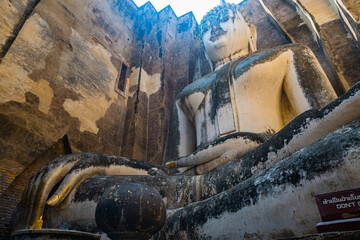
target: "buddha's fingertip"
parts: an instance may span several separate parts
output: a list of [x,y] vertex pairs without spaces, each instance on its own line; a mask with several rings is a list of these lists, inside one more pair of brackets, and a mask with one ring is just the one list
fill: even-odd
[[48,205],[52,205],[51,206],[56,204],[58,202],[59,198],[60,197],[56,194],[55,194],[46,202]]
[[170,168],[176,168],[176,164],[175,161],[169,161],[171,162],[167,162],[165,165],[165,167]]

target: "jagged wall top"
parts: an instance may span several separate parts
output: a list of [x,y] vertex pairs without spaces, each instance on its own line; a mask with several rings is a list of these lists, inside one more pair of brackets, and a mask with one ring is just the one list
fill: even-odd
[[194,22],[198,23],[192,11],[189,12],[182,15],[178,17],[171,6],[169,5],[168,5],[159,11],[158,12],[150,1],[147,1],[146,3],[139,7],[131,0],[127,0],[130,2],[137,8],[139,12],[141,12],[147,9],[149,9],[156,14],[160,14],[160,13],[165,11],[169,12],[169,14],[173,15],[179,21],[177,22],[181,22],[183,20],[181,19],[186,19],[189,17],[193,18]]

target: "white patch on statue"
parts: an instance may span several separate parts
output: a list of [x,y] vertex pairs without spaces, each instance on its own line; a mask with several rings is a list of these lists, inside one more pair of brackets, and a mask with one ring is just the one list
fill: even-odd
[[299,1],[304,8],[309,12],[317,24],[321,26],[322,25],[329,22],[339,19],[339,17],[337,13],[331,6],[328,0],[299,0]]
[[[237,98],[237,104],[240,122],[240,131],[245,132],[253,132],[258,133],[267,131],[270,128],[277,132],[285,126],[281,115],[281,95],[283,84],[283,80],[287,73],[288,68],[283,66],[289,66],[288,60],[291,56],[292,52],[288,50],[277,57],[276,59],[253,66],[240,76],[234,83],[234,87]],[[272,69],[278,69],[275,71]],[[273,74],[269,74],[270,71]]]
[[218,108],[217,116],[220,134],[220,135],[224,135],[236,131],[233,109],[231,104],[225,104],[227,105],[223,106],[219,109]]

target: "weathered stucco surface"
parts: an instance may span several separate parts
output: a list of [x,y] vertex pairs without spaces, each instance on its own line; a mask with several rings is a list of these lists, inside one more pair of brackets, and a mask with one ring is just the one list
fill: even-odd
[[[10,194],[2,195],[14,183],[23,189],[25,182],[14,180],[23,178],[28,168],[43,154],[66,135],[70,143],[66,146],[67,150],[63,154],[73,151],[91,151],[106,152],[116,155],[120,152],[123,125],[126,112],[126,99],[115,91],[115,87],[121,62],[129,62],[131,55],[133,20],[137,8],[132,2],[104,1],[1,1],[0,8],[1,35],[0,62],[0,120],[0,156],[1,182],[0,195],[7,199]],[[6,221],[10,220],[11,212],[6,209],[15,207],[7,204],[2,215],[1,229],[5,228]],[[127,9],[126,13],[120,9]]]
[[339,16],[336,11],[332,8],[331,7],[331,2],[324,0],[313,1],[309,0],[300,0],[299,2],[305,7],[312,16],[314,16],[314,20],[317,24],[322,25],[331,21],[333,21],[339,19]]
[[[163,153],[170,114],[170,111],[173,100],[178,92],[193,80],[196,62],[200,61],[207,65],[203,55],[200,55],[200,39],[197,34],[197,24],[192,14],[186,14],[178,18],[169,6],[158,12],[148,3],[139,8],[139,14],[136,19],[134,29],[136,38],[134,40],[129,81],[127,108],[127,112],[125,122],[124,136],[121,148],[121,155],[127,157],[159,163],[162,163]],[[206,69],[203,65],[204,75],[209,71],[209,67]]]
[[[63,105],[64,109],[73,117],[78,118],[80,122],[80,132],[88,131],[97,134],[99,129],[96,125],[96,121],[103,117],[106,111],[118,96],[118,92],[114,92],[117,74],[117,69],[111,64],[111,53],[101,45],[96,45],[94,46],[85,39],[74,30],[72,30],[70,40],[72,48],[71,51],[64,51],[60,57],[60,61],[59,72],[63,72],[65,76],[61,76],[63,85],[68,88],[77,90],[80,96],[78,100],[66,99]],[[77,68],[85,68],[90,70],[79,76],[74,82],[73,71],[76,71]],[[74,66],[69,66],[68,62],[72,62]],[[98,88],[91,88],[91,84]],[[102,89],[104,91],[98,91],[98,89]]]
[[16,0],[14,1],[2,1],[0,4],[0,12],[1,16],[0,21],[0,63],[2,59],[11,45],[18,33],[24,23],[29,16],[33,9],[40,0]]
[[251,177],[230,189],[203,201],[188,205],[169,214],[167,224],[159,234],[159,239],[182,239],[186,238],[195,239],[276,239],[310,234],[316,232],[315,226],[317,222],[321,221],[314,198],[316,194],[347,189],[356,188],[359,181],[357,171],[359,163],[358,133],[359,121],[356,122],[336,131],[306,148],[279,162],[272,167],[258,174]]
[[[36,81],[33,80],[28,76],[33,70],[45,68],[45,59],[46,57],[54,46],[54,42],[52,38],[51,30],[47,22],[42,19],[38,14],[35,14],[27,20],[23,30],[18,34],[16,43],[14,42],[12,50],[6,56],[0,66],[1,81],[0,92],[1,96],[0,103],[6,103],[12,101],[22,103],[26,101],[25,94],[29,92],[39,97],[39,110],[46,114],[48,113],[53,96],[53,91],[48,82],[43,79]],[[23,52],[27,52],[28,56],[24,56]]]
[[[109,1],[98,6],[97,2],[43,1],[38,4],[17,35],[16,39],[8,50],[0,66],[1,83],[1,113],[6,117],[15,116],[19,119],[17,125],[22,121],[26,122],[23,129],[45,139],[44,151],[67,133],[73,149],[81,151],[107,151],[118,155],[119,149],[115,147],[122,135],[121,130],[123,126],[121,120],[125,115],[125,107],[126,99],[115,92],[115,85],[119,69],[117,62],[128,61],[131,55],[131,50],[123,46],[131,43],[132,27],[131,17],[122,12],[112,11],[116,7],[115,2]],[[17,156],[6,160],[13,161],[23,166],[16,171],[20,173],[37,155],[29,158],[29,152],[23,151],[24,158]],[[5,145],[9,147],[17,143],[9,141],[9,137],[19,138],[16,132],[9,132],[10,136],[2,136]],[[22,143],[22,149],[32,148],[33,143],[30,139]],[[106,25],[110,19],[115,22],[124,23],[114,26]],[[22,109],[25,104],[30,104],[33,108]],[[111,119],[105,120],[105,115],[114,115]],[[115,40],[109,43],[105,41],[106,38]],[[108,150],[99,150],[107,145]],[[114,124],[119,121],[120,125]]]
[[355,0],[342,0],[343,3],[350,12],[358,24],[360,24],[360,2]]
[[[24,187],[29,172],[34,172],[54,156],[81,151],[99,152],[144,160],[157,163],[162,162],[164,148],[171,108],[175,97],[182,89],[196,78],[206,75],[210,71],[199,36],[199,27],[191,13],[178,18],[169,6],[158,12],[148,3],[138,9],[131,0],[78,0],[5,0],[0,2],[0,201],[7,200],[14,202],[19,199],[10,198],[11,189]],[[257,49],[262,50],[290,43],[301,43],[307,45],[313,52],[339,96],[360,79],[360,35],[359,24],[360,6],[358,0],[298,0],[296,5],[293,0],[263,0],[264,5],[272,15],[272,19],[258,0],[247,0],[242,3],[241,12],[257,26]],[[128,64],[128,78],[124,94],[119,94],[115,89],[122,63]],[[12,206],[1,204],[0,209],[4,208],[0,229],[7,229]],[[341,13],[335,2],[346,8],[345,14]]]

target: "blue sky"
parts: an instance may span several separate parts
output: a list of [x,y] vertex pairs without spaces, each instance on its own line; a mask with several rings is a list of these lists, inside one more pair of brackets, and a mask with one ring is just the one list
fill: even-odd
[[[178,17],[182,16],[182,15],[191,11],[194,13],[195,17],[199,23],[204,15],[212,8],[220,3],[220,0],[152,0],[150,1],[156,9],[158,11],[159,11],[168,5],[170,5],[171,6]],[[142,6],[142,5],[148,1],[149,0],[133,0],[138,7]],[[228,0],[225,2],[233,3],[237,4],[238,3],[242,1],[243,0]]]

